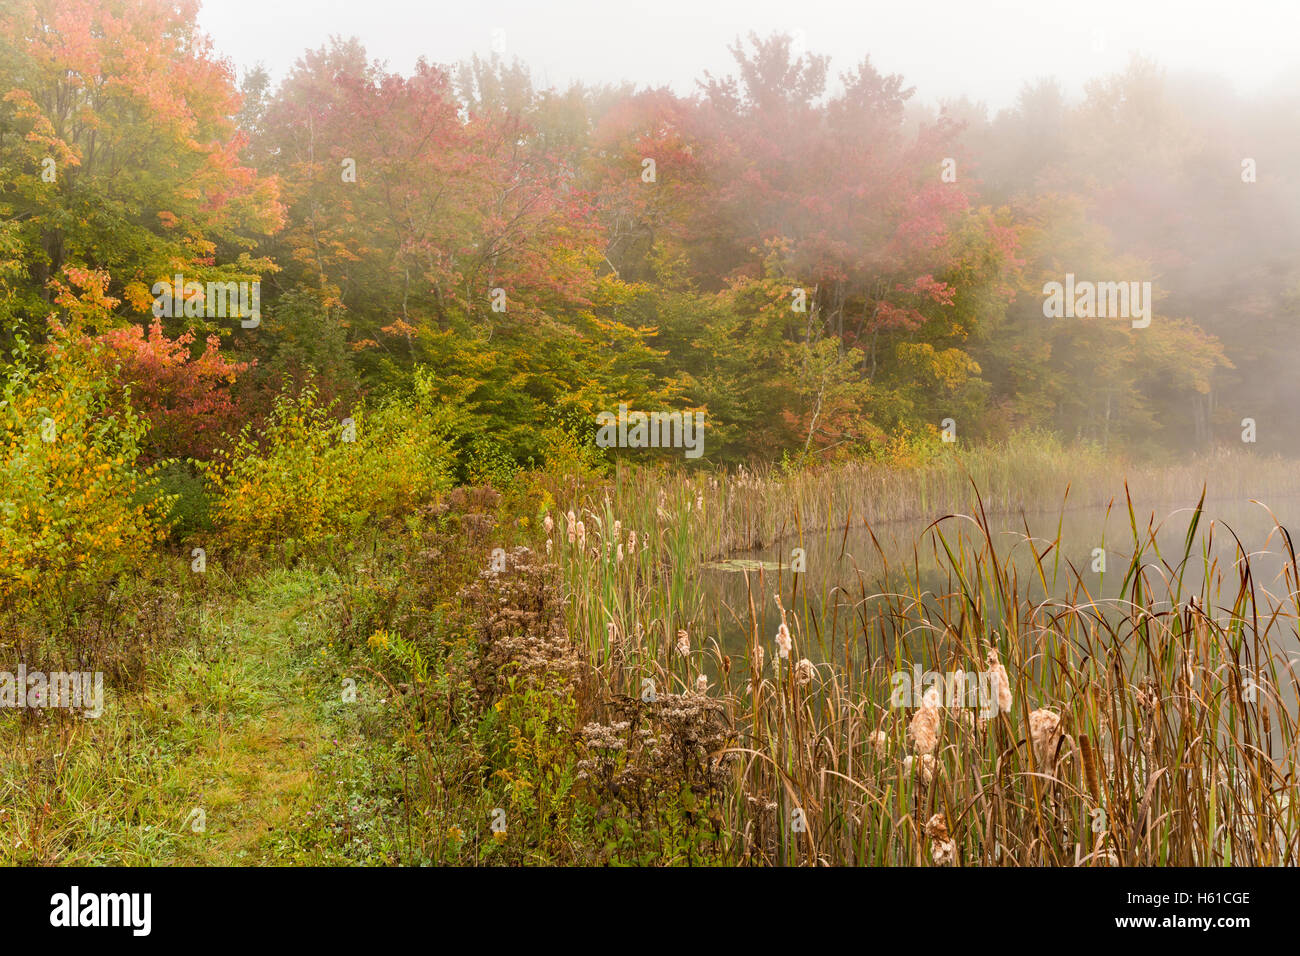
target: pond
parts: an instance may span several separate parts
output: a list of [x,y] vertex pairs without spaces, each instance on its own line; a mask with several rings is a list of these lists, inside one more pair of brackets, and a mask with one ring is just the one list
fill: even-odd
[[[955,553],[962,537],[968,554],[980,548],[984,533],[970,517],[937,515],[870,526],[863,522],[780,542],[767,548],[707,564],[702,581],[705,608],[721,608],[714,625],[728,654],[743,654],[751,629],[750,599],[763,641],[769,645],[780,619],[774,595],[778,590],[807,635],[801,653],[817,661],[862,652],[880,653],[880,634],[871,632],[873,594],[914,591],[948,594],[958,587],[939,534]],[[1287,600],[1286,541],[1278,526],[1300,530],[1300,499],[1269,502],[1273,513],[1248,500],[1207,501],[1197,526],[1189,560],[1181,566],[1194,507],[1179,506],[1135,508],[1138,531],[1145,544],[1142,561],[1151,590],[1159,600],[1173,587],[1185,599],[1201,593],[1208,571],[1212,606],[1231,605],[1239,584],[1239,544],[1248,554],[1253,584],[1279,601]],[[1083,508],[1053,513],[989,516],[990,534],[1000,561],[1008,563],[1018,579],[1018,592],[1036,601],[1102,602],[1108,613],[1123,614],[1118,598],[1135,549],[1128,507],[1122,502],[1110,508]],[[791,566],[800,560],[795,548],[803,548],[803,572],[795,583]],[[1032,548],[1040,554],[1045,581],[1040,579]],[[1076,592],[1076,571],[1088,593]],[[1148,529],[1154,531],[1156,548],[1149,546]],[[1051,547],[1059,533],[1060,549]]]

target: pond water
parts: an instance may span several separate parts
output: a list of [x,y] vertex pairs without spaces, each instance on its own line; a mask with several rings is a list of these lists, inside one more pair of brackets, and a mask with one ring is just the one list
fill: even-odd
[[[706,608],[723,608],[713,623],[728,654],[742,654],[751,629],[751,598],[760,633],[768,646],[780,619],[773,594],[779,591],[802,625],[806,635],[801,652],[816,661],[871,650],[872,628],[862,620],[874,616],[869,595],[907,589],[907,579],[920,582],[920,590],[944,595],[957,586],[949,574],[951,563],[936,533],[936,527],[956,553],[958,536],[965,536],[967,552],[978,549],[984,533],[971,518],[936,516],[870,526],[862,522],[781,542],[760,551],[738,554],[706,566],[701,584]],[[1069,600],[1077,571],[1094,601],[1117,600],[1135,549],[1127,506],[1122,502],[1110,508],[1084,508],[1057,513],[989,516],[990,531],[998,556],[1017,571],[1021,591],[1036,599]],[[1207,501],[1196,531],[1190,559],[1182,570],[1182,597],[1201,593],[1208,565],[1213,605],[1231,605],[1238,588],[1238,540],[1249,556],[1255,588],[1267,590],[1277,601],[1285,601],[1289,588],[1282,573],[1286,560],[1286,541],[1278,526],[1300,533],[1300,499],[1268,502],[1273,513],[1247,500]],[[1146,542],[1148,528],[1153,529],[1160,556],[1148,545],[1142,554],[1147,579],[1157,598],[1166,596],[1165,581],[1178,577],[1194,507],[1134,508],[1139,533]],[[1040,581],[1031,548],[1046,552],[1059,534],[1061,544],[1042,560],[1047,587]],[[801,546],[806,566],[795,589],[791,567]],[[1104,571],[1098,558],[1098,549],[1104,552]],[[820,647],[811,635],[822,634]]]

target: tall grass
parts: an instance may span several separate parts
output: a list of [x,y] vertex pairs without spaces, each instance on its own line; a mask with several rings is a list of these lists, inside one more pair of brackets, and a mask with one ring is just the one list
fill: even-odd
[[[628,471],[574,509],[585,533],[571,542],[562,519],[551,543],[567,591],[567,627],[599,676],[599,695],[637,697],[651,680],[660,692],[703,693],[722,702],[733,738],[726,752],[734,784],[726,807],[729,858],[739,862],[901,865],[940,862],[967,865],[1273,865],[1298,862],[1296,680],[1287,653],[1297,649],[1300,583],[1290,534],[1278,526],[1268,545],[1282,552],[1284,569],[1276,581],[1256,581],[1249,545],[1234,540],[1235,562],[1224,566],[1214,558],[1210,497],[1294,493],[1294,468],[1230,456],[1167,470],[1133,468],[1124,476],[1098,461],[1078,467],[1056,455],[1012,462],[995,450],[910,475],[864,466],[784,478],[746,474],[697,479]],[[702,559],[816,528],[851,526],[945,512],[916,542],[913,560],[889,565],[883,590],[858,572],[809,595],[796,574],[753,574],[746,608],[711,607],[698,583]],[[1117,599],[1092,594],[1084,574],[1063,558],[1059,518],[1054,537],[1034,537],[1028,515],[1065,496],[1067,470],[1078,479],[1069,500],[1092,505],[1117,482],[1131,533]],[[978,672],[995,658],[1007,671],[1012,706],[987,717],[970,708],[891,706],[891,676],[900,671]],[[1154,524],[1139,521],[1139,499],[1152,502],[1178,497],[1197,502],[1180,551],[1162,554]],[[989,530],[993,509],[1025,511],[1024,534],[1010,545]],[[728,613],[745,621],[748,647],[733,658],[715,637]],[[921,548],[938,554],[944,585],[923,587],[918,569]],[[789,624],[794,650],[782,660],[774,637],[783,618]],[[856,611],[851,627],[831,607],[848,599]]]
[[1056,513],[1068,490],[1070,508],[1101,507],[1130,493],[1139,509],[1193,502],[1206,486],[1208,501],[1276,500],[1300,495],[1300,471],[1293,462],[1222,450],[1173,465],[1127,461],[1086,446],[1063,446],[1053,438],[1041,437],[950,452],[913,468],[862,461],[786,473],[775,468],[687,474],[620,466],[605,494],[613,499],[624,526],[650,527],[671,502],[693,501],[705,524],[695,538],[702,559],[761,548],[798,533],[838,527],[847,518],[869,518],[874,526],[968,509],[972,484],[980,489],[988,515]]

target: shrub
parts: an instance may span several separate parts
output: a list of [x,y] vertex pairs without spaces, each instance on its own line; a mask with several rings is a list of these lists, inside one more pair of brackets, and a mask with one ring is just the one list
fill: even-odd
[[183,540],[197,532],[212,530],[211,507],[206,484],[194,465],[180,461],[169,461],[159,465],[156,475],[157,489],[159,496],[165,499],[168,505],[168,522],[174,537]]
[[212,462],[200,466],[211,484],[214,522],[232,546],[263,546],[289,539],[308,545],[350,529],[355,530],[371,519],[405,513],[430,500],[448,486],[452,455],[439,417],[416,402],[389,401],[371,411],[357,411],[350,419],[337,420],[335,403],[321,404],[316,386],[308,384],[297,396],[282,393],[259,436],[245,426],[229,450],[219,451]]
[[190,351],[195,336],[189,331],[172,340],[165,335],[157,318],[146,335],[138,325],[114,329],[98,337],[104,348],[96,351],[98,361],[129,393],[129,401],[151,425],[144,450],[147,460],[183,457],[208,458],[223,442],[223,435],[236,432],[246,417],[233,398],[231,389],[240,374],[248,369],[251,363],[231,361],[220,354],[217,336],[208,336],[205,350],[195,357]]
[[44,368],[30,364],[22,353],[8,366],[0,411],[0,601],[5,608],[20,607],[41,591],[54,598],[97,584],[128,568],[165,533],[165,512],[169,502],[151,494],[152,472],[137,470],[135,462],[147,425],[128,408],[114,405],[107,376],[96,370],[96,356],[84,352],[56,328],[56,343]]

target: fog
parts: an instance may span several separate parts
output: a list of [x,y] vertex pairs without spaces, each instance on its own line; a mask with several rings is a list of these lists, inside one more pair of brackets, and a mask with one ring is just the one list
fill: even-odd
[[408,72],[420,56],[446,63],[493,52],[493,43],[509,57],[519,57],[543,84],[631,82],[689,93],[703,68],[716,72],[730,65],[725,45],[747,32],[802,34],[807,46],[845,65],[869,53],[882,71],[903,73],[927,101],[966,95],[1000,109],[1013,104],[1025,79],[1055,75],[1075,94],[1088,79],[1122,68],[1134,52],[1177,70],[1211,69],[1244,93],[1256,92],[1300,71],[1295,55],[1300,26],[1300,6],[1281,0],[1237,7],[1211,2],[1133,2],[1106,0],[1084,4],[1067,0],[1002,0],[992,3],[934,0],[923,3],[841,2],[821,0],[795,4],[773,0],[661,0],[652,4],[621,6],[590,0],[548,4],[506,0],[469,4],[334,0],[205,0],[198,22],[240,69],[260,63],[281,78],[305,48],[321,46],[333,35],[354,36],[394,70]]

